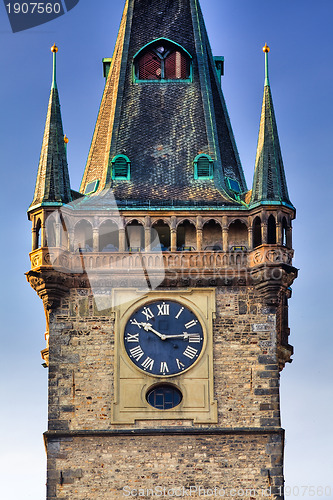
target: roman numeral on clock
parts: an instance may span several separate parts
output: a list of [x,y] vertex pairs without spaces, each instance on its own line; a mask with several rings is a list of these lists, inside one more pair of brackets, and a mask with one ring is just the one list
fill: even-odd
[[147,357],[143,363],[140,365],[146,369],[150,369],[148,370],[152,371],[154,363],[154,360],[152,358],[148,357]]
[[170,313],[170,306],[164,302],[162,303],[164,304],[157,304],[158,311],[158,315],[169,315]]
[[127,333],[126,340],[128,342],[139,342],[139,333],[133,334]]
[[185,328],[188,329],[196,325],[198,322],[197,320],[193,320],[191,321],[186,324],[185,323]]
[[180,362],[181,361],[177,358],[176,357],[176,361],[178,368],[179,369],[184,370],[185,366],[184,364]]
[[141,311],[144,316],[145,316],[147,321],[152,318],[154,317],[154,315],[150,309],[146,307],[143,307],[145,308]]
[[184,310],[184,307],[182,307],[179,311],[175,317],[177,320],[179,318],[181,314]]
[[188,334],[188,339],[189,343],[199,343],[201,342],[201,338],[199,333],[192,333]]
[[160,369],[160,373],[166,374],[164,373],[169,373],[169,369],[167,363],[165,362],[161,362]]
[[141,330],[141,323],[139,323],[135,318],[134,320],[130,320],[131,324],[136,326],[140,328]]
[[144,354],[144,353],[140,345],[134,348],[130,349],[130,353],[132,357],[138,361],[141,359]]
[[183,355],[191,359],[193,359],[195,357],[198,352],[198,350],[190,346],[187,346],[184,352],[183,351]]

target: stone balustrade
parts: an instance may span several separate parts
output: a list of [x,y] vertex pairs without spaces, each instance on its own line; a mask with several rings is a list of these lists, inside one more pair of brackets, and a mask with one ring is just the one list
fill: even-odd
[[293,250],[277,245],[262,245],[250,252],[238,251],[217,251],[155,252],[93,252],[71,253],[60,248],[49,248],[45,247],[37,249],[30,254],[32,270],[45,267],[70,272],[74,272],[115,270],[156,269],[168,269],[172,270],[193,268],[200,269],[215,269],[231,267],[254,267],[260,265],[284,264],[292,265]]

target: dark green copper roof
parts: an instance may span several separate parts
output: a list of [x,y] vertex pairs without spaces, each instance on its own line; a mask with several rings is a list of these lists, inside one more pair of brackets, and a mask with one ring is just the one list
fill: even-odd
[[256,158],[251,201],[250,205],[263,204],[284,204],[293,208],[289,198],[282,157],[275,116],[271,91],[268,75],[268,52],[265,53],[265,64],[266,68],[264,93],[261,116]]
[[[98,192],[111,187],[117,200],[181,201],[230,203],[240,206],[226,186],[225,176],[239,181],[242,193],[247,189],[221,88],[198,0],[127,0],[103,96],[80,191],[84,193],[87,184],[99,178]],[[135,82],[133,76],[133,57],[147,44],[160,38],[171,40],[185,49],[192,57],[192,81],[173,81]],[[194,160],[199,153],[209,154],[214,161],[214,180],[194,180]],[[110,172],[112,158],[119,154],[127,155],[131,162],[131,180],[112,180]]]
[[72,201],[67,161],[66,146],[64,142],[64,137],[60,107],[59,96],[56,83],[55,72],[55,52],[53,58],[53,75],[44,133],[35,189],[34,197],[28,211],[40,205],[56,206]]

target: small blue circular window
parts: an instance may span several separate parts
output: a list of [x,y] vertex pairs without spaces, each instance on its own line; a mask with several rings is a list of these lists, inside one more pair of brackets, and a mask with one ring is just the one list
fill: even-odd
[[148,403],[153,407],[160,410],[166,410],[171,409],[179,405],[182,400],[182,393],[175,387],[169,384],[161,384],[148,391],[146,398]]

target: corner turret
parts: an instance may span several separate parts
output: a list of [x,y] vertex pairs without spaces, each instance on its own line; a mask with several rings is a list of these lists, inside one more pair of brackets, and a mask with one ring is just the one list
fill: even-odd
[[280,146],[275,115],[274,110],[268,72],[268,54],[270,50],[266,43],[263,49],[265,56],[265,83],[259,133],[256,158],[251,201],[251,207],[259,205],[283,205],[294,208],[290,201],[287,186],[284,169]]
[[60,206],[72,201],[72,197],[68,170],[66,148],[64,137],[60,106],[59,96],[56,81],[56,54],[58,50],[57,46],[54,44],[51,49],[53,56],[53,75],[43,140],[36,183],[33,201],[28,210],[28,214],[39,207],[48,206]]

